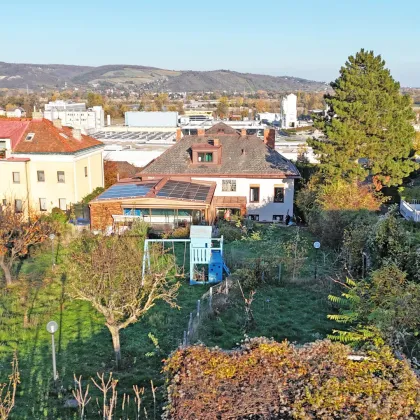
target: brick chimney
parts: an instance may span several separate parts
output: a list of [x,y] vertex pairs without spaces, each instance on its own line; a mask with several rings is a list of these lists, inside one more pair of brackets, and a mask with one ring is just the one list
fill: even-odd
[[275,149],[275,129],[264,129],[264,143],[269,147],[273,149]]
[[247,134],[247,130],[244,128],[242,128],[241,131],[241,136],[246,136]]
[[182,132],[181,128],[177,128],[176,133],[176,142],[179,142],[182,138]]
[[62,124],[61,119],[55,119],[51,122],[53,122],[53,126],[59,129],[62,129]]
[[213,141],[213,145],[216,146],[220,146],[220,139],[214,139]]
[[81,141],[82,139],[81,129],[79,129],[73,128],[72,130],[72,134],[73,138],[75,138],[77,140]]
[[198,128],[197,131],[197,135],[200,136],[204,136],[205,134],[205,129],[201,128]]

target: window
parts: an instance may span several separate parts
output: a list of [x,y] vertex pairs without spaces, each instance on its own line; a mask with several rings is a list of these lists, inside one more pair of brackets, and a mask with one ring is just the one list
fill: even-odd
[[21,213],[23,208],[22,200],[17,199],[16,201],[15,199],[15,212],[17,213]]
[[59,208],[64,211],[68,210],[67,209],[66,204],[66,199],[64,198],[60,198],[59,201]]
[[64,171],[57,171],[57,179],[59,183],[65,183],[65,175]]
[[84,167],[84,171],[85,177],[88,177],[88,168],[86,167]]
[[282,215],[273,215],[273,222],[283,222],[284,218],[284,216]]
[[255,221],[259,221],[259,215],[255,214],[251,214],[253,215],[248,215],[248,219],[251,220]]
[[7,200],[5,199],[2,200],[2,205],[5,206],[7,206]]
[[35,135],[35,133],[28,133],[25,139],[25,141],[32,141]]
[[39,199],[40,211],[46,211],[47,209],[46,200],[45,198],[41,198]]
[[206,153],[198,153],[198,162],[213,162],[213,153],[209,152],[204,152]]
[[20,172],[13,172],[13,183],[19,184],[20,182]]
[[222,191],[225,192],[235,192],[236,190],[236,180],[232,180],[226,179],[228,180],[222,180]]
[[37,176],[38,182],[45,182],[45,175],[44,171],[37,171]]
[[260,188],[259,186],[251,186],[250,189],[250,202],[252,203],[259,202]]
[[275,187],[274,190],[274,202],[277,203],[283,203],[284,201],[284,188],[282,187]]

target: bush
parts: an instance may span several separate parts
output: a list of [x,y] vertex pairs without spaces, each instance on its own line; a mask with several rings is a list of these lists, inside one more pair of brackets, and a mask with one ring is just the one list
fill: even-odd
[[231,242],[239,240],[241,240],[244,233],[242,229],[230,223],[226,222],[219,222],[218,226],[220,235],[223,235],[225,241],[227,242]]
[[302,419],[316,418],[321,419],[406,419],[420,414],[420,382],[405,360],[396,360],[387,346],[376,352],[369,352],[359,360],[352,360],[350,347],[326,340],[317,342],[298,348],[286,342],[279,343],[262,338],[245,341],[239,350],[230,352],[198,346],[177,350],[166,363],[164,369],[169,380],[168,394],[169,400],[165,415],[167,419],[263,418]]

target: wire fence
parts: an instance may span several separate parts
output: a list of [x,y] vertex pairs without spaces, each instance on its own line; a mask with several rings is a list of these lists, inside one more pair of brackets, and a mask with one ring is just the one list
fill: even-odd
[[184,348],[198,341],[198,333],[201,322],[203,321],[213,314],[216,308],[221,305],[225,305],[228,299],[229,295],[233,288],[233,282],[229,277],[226,280],[216,285],[210,287],[208,291],[202,295],[202,296],[196,303],[196,308],[194,312],[190,312],[187,327],[183,332],[182,345]]

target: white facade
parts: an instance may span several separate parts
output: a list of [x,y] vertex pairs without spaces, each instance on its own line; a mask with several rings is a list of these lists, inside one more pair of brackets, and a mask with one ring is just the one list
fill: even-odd
[[129,127],[177,127],[178,121],[178,112],[162,112],[130,111],[125,113],[125,125]]
[[264,113],[260,113],[256,115],[256,119],[260,121],[266,120],[267,122],[271,123],[275,121],[279,121],[280,119],[280,114],[276,113],[270,113],[266,112]]
[[[287,214],[293,216],[294,179],[279,179],[267,178],[263,179],[247,178],[214,178],[192,177],[192,181],[197,180],[211,181],[217,184],[214,197],[223,196],[242,197],[246,197],[247,215],[258,216],[258,220],[262,222],[284,221]],[[223,191],[223,180],[235,181],[236,185],[236,191]],[[284,188],[284,198],[283,202],[274,202],[274,196],[275,188]],[[259,198],[258,202],[251,202],[251,188],[259,187]],[[275,219],[275,217],[282,216],[280,219]]]
[[297,96],[293,94],[290,94],[282,98],[281,103],[280,112],[280,116],[281,128],[293,128],[297,127]]
[[[71,110],[51,107],[47,111],[47,104],[44,113],[44,118],[53,121],[57,119],[60,119],[63,126],[67,126],[84,130],[86,133],[102,129],[105,125],[104,116],[104,111],[102,106],[95,106],[87,110]],[[72,105],[81,105],[85,106],[85,104],[69,104]]]
[[58,100],[56,101],[51,101],[47,104],[45,106],[45,111],[64,111],[81,112],[86,111],[86,104],[84,103],[77,103],[67,102],[62,100]]
[[9,118],[22,118],[26,117],[26,112],[24,109],[20,108],[16,108],[10,111],[6,111],[6,116]]

